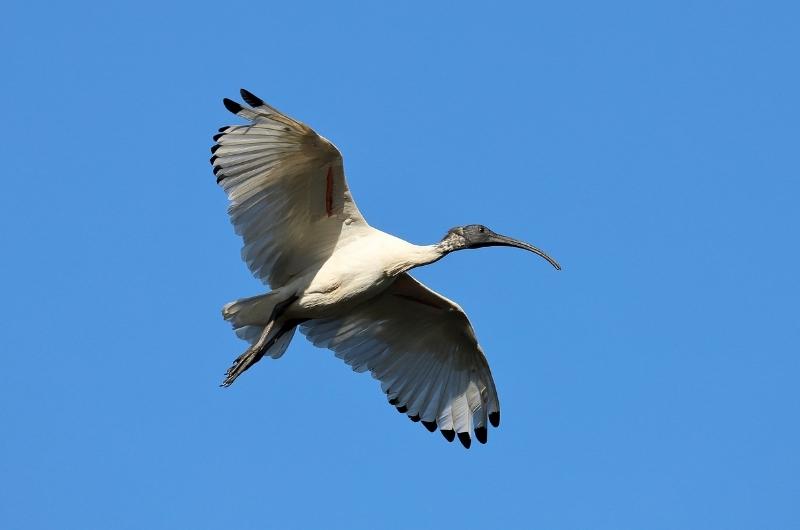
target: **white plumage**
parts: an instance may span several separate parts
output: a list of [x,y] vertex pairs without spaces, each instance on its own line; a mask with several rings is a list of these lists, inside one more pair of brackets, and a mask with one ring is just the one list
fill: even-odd
[[369,226],[354,203],[345,179],[341,155],[334,145],[303,124],[287,116],[243,89],[242,96],[252,109],[226,99],[225,107],[251,123],[219,129],[211,160],[217,180],[230,198],[229,212],[236,231],[244,240],[242,255],[254,275],[272,287],[272,292],[226,304],[222,315],[233,324],[238,336],[252,343],[227,372],[224,387],[265,355],[278,358],[285,352],[297,326],[314,345],[331,349],[356,371],[370,371],[396,408],[432,431],[438,427],[450,442],[457,436],[469,448],[471,431],[482,444],[487,440],[487,423],[499,425],[499,401],[489,367],[465,313],[458,305],[417,282],[406,271],[436,261],[451,251],[495,245],[515,246],[535,252],[559,269],[559,265],[536,247],[494,233],[479,224],[451,229],[439,244],[424,246],[414,245]]

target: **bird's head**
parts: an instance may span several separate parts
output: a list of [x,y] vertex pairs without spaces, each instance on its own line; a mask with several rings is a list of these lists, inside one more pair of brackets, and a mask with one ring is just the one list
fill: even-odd
[[452,252],[457,250],[479,248],[491,246],[507,246],[519,248],[535,253],[546,260],[557,270],[561,269],[560,265],[543,251],[532,245],[512,238],[495,233],[485,226],[476,224],[455,227],[449,230],[442,240],[440,244],[446,252]]

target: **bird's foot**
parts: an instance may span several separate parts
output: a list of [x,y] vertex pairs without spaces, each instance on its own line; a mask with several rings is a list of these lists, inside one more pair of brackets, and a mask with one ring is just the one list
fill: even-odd
[[[305,320],[293,320],[288,322],[281,320],[283,323],[276,326],[276,322],[288,306],[297,300],[297,296],[293,296],[277,304],[273,310],[269,320],[256,342],[241,355],[235,359],[232,365],[226,372],[226,376],[220,386],[225,387],[229,387],[236,379],[240,375],[260,360],[264,355],[272,346],[280,335]],[[272,334],[273,329],[278,330]]]
[[231,385],[239,375],[243,373],[263,357],[263,350],[257,350],[250,346],[243,354],[236,358],[230,368],[226,372],[224,381],[222,382],[220,386],[227,387]]
[[261,359],[275,339],[270,340],[269,336],[273,326],[273,320],[264,329],[258,340],[242,354],[236,358],[231,366],[226,372],[226,376],[220,386],[225,387],[229,387],[236,379],[240,375]]

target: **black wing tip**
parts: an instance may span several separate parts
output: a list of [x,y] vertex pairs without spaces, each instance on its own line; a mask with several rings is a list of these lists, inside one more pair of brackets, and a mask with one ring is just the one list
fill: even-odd
[[238,114],[243,108],[240,104],[234,101],[227,98],[223,98],[223,103],[227,110],[234,114]]
[[458,438],[462,445],[467,449],[469,449],[471,445],[471,438],[468,432],[459,432],[458,434]]
[[[210,148],[211,153],[214,154],[221,146],[220,144],[216,144]],[[216,138],[215,139],[216,141]]]
[[497,411],[489,414],[489,420],[492,426],[497,427],[499,427],[500,421],[500,413],[501,412]]
[[217,134],[216,134],[212,137],[213,141],[217,142],[222,137],[226,135],[223,133],[219,133]]
[[395,398],[393,398],[389,399],[389,405],[396,406],[399,402],[399,400]]
[[401,413],[406,413],[408,410],[406,406],[404,405],[402,406],[400,406],[396,407],[397,411]]
[[456,434],[454,430],[450,429],[446,429],[448,430],[442,430],[440,431],[443,436],[448,442],[452,442],[455,438]]
[[258,107],[264,105],[264,101],[250,92],[245,89],[241,88],[240,93],[242,97],[250,106],[254,107]]
[[218,129],[218,132],[222,133],[226,131],[231,127],[229,126],[223,126]]
[[419,418],[421,417],[417,414],[413,416],[409,416],[409,419],[413,422],[419,422],[421,418]]
[[486,444],[488,439],[488,430],[484,425],[475,429],[474,431],[476,439],[482,444]]
[[435,421],[426,421],[424,419],[421,423],[429,432],[433,432],[437,429],[437,425]]
[[[217,155],[213,155],[209,160],[212,166],[215,162],[218,158],[218,156]],[[216,172],[215,173],[216,175]]]

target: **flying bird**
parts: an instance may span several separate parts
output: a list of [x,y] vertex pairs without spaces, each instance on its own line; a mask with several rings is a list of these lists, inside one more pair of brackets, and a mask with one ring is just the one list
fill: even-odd
[[468,449],[472,432],[480,443],[487,443],[487,425],[499,427],[500,411],[498,396],[489,366],[469,321],[460,306],[415,280],[408,271],[437,261],[454,251],[492,246],[517,247],[539,255],[560,271],[559,264],[536,246],[495,233],[483,225],[473,224],[450,229],[439,243],[417,246],[370,226],[356,206],[345,179],[342,156],[330,141],[242,88],[241,95],[248,107],[224,98],[224,107],[249,123],[222,127],[214,137],[211,161],[217,182],[230,198],[229,215],[237,233],[243,238],[242,256],[252,273],[272,288],[271,292],[227,303],[221,311],[238,336],[251,344],[227,371],[222,386],[228,387],[245,371],[264,357],[282,357],[298,327],[314,345],[330,349],[357,372],[370,371],[396,409],[432,432],[438,428],[449,442],[457,438]]

